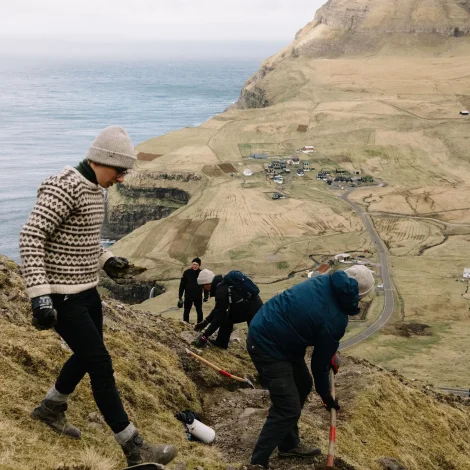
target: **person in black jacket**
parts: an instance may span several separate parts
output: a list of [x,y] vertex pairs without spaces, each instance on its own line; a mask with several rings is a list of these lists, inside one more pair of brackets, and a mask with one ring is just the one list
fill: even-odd
[[[234,324],[246,321],[248,326],[258,310],[262,307],[263,303],[259,295],[251,301],[238,302],[242,297],[236,297],[237,293],[233,290],[229,293],[229,285],[224,282],[224,276],[220,275],[216,275],[210,270],[205,269],[200,272],[198,279],[198,284],[203,286],[205,292],[210,293],[210,297],[215,297],[215,307],[204,321],[198,323],[195,327],[195,331],[200,331],[207,327],[207,328],[199,337],[194,344],[198,347],[204,347],[208,340],[214,345],[223,349],[227,349]],[[216,340],[210,340],[209,338],[218,328],[219,330]]]
[[[192,260],[191,268],[185,270],[181,279],[179,289],[179,297],[178,306],[184,306],[183,320],[189,323],[189,314],[193,304],[195,306],[197,314],[197,323],[203,322],[203,313],[202,309],[203,295],[203,289],[201,285],[198,285],[197,281],[200,271],[201,259],[196,257]],[[208,300],[208,294],[204,293],[204,303]],[[183,300],[183,293],[184,295],[184,303]]]

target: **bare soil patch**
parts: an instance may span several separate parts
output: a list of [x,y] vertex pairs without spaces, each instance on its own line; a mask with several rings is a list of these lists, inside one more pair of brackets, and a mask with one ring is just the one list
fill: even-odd
[[156,154],[144,152],[139,152],[137,155],[137,159],[141,161],[153,161],[153,160],[162,156],[162,154]]
[[308,128],[308,125],[298,125],[297,130],[297,132],[307,132]]
[[224,172],[216,165],[206,165],[202,168],[202,172],[208,176],[216,177],[220,177],[224,175]]
[[421,336],[432,336],[431,326],[421,323],[417,323],[411,322],[413,323],[398,323],[392,326],[394,331],[393,334],[404,337]]
[[226,174],[231,173],[236,173],[237,171],[233,164],[229,163],[224,163],[217,166]]
[[188,253],[197,253],[201,256],[205,254],[209,242],[213,232],[219,223],[219,218],[214,218],[201,221],[186,220],[181,223],[176,236],[170,247],[169,252],[170,256],[176,259],[187,256]]

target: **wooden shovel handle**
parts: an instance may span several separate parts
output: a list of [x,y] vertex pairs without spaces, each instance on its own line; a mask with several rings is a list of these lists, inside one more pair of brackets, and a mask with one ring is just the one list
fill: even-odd
[[213,369],[225,376],[236,380],[242,382],[246,382],[246,379],[239,377],[229,373],[221,368],[217,366],[205,359],[193,352],[188,349],[185,349],[187,353]]

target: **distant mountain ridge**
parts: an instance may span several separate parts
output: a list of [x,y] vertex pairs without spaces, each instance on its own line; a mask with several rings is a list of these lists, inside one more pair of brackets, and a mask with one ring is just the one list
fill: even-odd
[[259,71],[246,82],[237,105],[239,108],[265,107],[270,104],[269,98],[264,94],[262,89],[254,86],[282,62],[300,57],[317,58],[337,58],[347,56],[367,57],[377,55],[395,55],[448,56],[458,52],[462,42],[467,44],[470,37],[470,0],[328,0],[326,4],[318,9],[313,20],[299,30],[291,44],[265,61]]

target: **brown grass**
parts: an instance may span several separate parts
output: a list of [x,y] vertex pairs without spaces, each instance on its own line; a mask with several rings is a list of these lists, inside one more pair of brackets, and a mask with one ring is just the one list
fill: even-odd
[[[117,304],[111,299],[105,299],[105,340],[112,357],[117,383],[127,411],[146,439],[151,442],[170,442],[178,446],[180,452],[176,462],[168,466],[168,470],[174,470],[176,463],[184,463],[189,470],[201,465],[206,470],[224,470],[228,464],[237,465],[247,461],[265,418],[269,402],[267,394],[258,387],[253,392],[222,376],[187,356],[183,350],[187,345],[184,339],[196,336],[187,325]],[[38,332],[30,326],[30,308],[22,286],[18,266],[1,256],[0,261],[0,299],[1,303],[0,330],[1,347],[0,362],[0,469],[5,470],[117,470],[124,466],[123,455],[96,409],[88,383],[84,379],[70,400],[68,418],[82,430],[82,441],[73,441],[52,432],[45,425],[30,418],[29,414],[53,382],[61,365],[70,353],[54,332]],[[410,385],[401,376],[378,369],[366,362],[346,358],[336,379],[337,391],[342,407],[338,423],[338,456],[352,468],[380,470],[378,459],[387,456],[397,458],[410,470],[470,469],[470,445],[467,438],[470,428],[470,410],[462,400],[437,394],[420,382]],[[320,446],[327,453],[328,417],[316,395],[312,394],[305,407],[300,423],[300,432],[306,441]],[[244,349],[244,334],[239,332],[240,341],[232,342],[228,352],[211,347],[202,352],[204,357],[237,375],[256,379],[255,371]],[[189,442],[180,423],[172,415],[186,407],[201,413],[203,421],[215,428],[218,438],[213,447]],[[282,462],[274,457],[272,463],[276,470],[311,470],[312,462]]]

